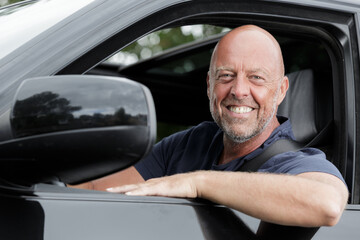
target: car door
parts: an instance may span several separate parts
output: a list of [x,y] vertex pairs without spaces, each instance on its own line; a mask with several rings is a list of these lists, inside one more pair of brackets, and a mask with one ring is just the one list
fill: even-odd
[[[84,74],[127,45],[145,35],[158,29],[195,24],[208,24],[230,27],[251,23],[259,25],[279,35],[314,39],[323,45],[330,57],[331,73],[329,83],[332,102],[330,112],[333,122],[331,145],[333,149],[333,161],[346,179],[351,195],[348,206],[340,222],[333,228],[322,228],[315,234],[314,239],[337,239],[344,236],[348,239],[358,239],[356,224],[360,210],[358,148],[357,136],[358,128],[357,109],[359,67],[358,39],[359,35],[358,16],[359,7],[355,4],[317,1],[305,1],[298,3],[287,1],[142,1],[98,1],[87,2],[75,11],[18,46],[0,59],[0,76],[2,80],[0,92],[0,120],[8,118],[9,110],[15,93],[22,81],[31,77],[76,74]],[[261,221],[225,207],[206,202],[195,200],[148,197],[134,197],[66,188],[62,186],[41,183],[28,187],[2,183],[1,200],[4,214],[1,216],[2,232],[6,239],[96,239],[141,238],[160,239],[237,238],[241,233],[246,238],[253,238]],[[279,228],[272,226],[268,236],[297,236],[301,239],[309,238],[318,230],[308,229],[301,234],[302,228]],[[63,5],[73,5],[70,0]],[[150,90],[155,85],[149,85]],[[48,3],[57,3],[53,0]]]

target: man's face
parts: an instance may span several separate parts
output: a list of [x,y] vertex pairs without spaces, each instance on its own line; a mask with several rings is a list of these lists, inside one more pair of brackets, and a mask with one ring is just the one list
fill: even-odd
[[215,121],[223,130],[230,139],[235,142],[244,142],[248,140],[262,132],[273,118],[276,112],[279,101],[280,81],[282,77],[279,65],[278,53],[272,42],[261,33],[254,31],[246,31],[244,32],[225,37],[219,44],[213,59],[208,80],[208,94],[210,101],[210,111]]

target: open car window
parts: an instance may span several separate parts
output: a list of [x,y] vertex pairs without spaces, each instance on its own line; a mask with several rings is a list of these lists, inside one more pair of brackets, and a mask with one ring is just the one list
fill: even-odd
[[[126,47],[90,72],[94,74],[116,74],[133,79],[142,83],[149,87],[153,94],[157,111],[158,127],[158,140],[172,133],[211,119],[208,106],[208,99],[206,93],[206,78],[213,49],[220,38],[229,31],[231,27],[220,27],[209,25],[186,25],[186,26],[170,28],[154,32],[141,38],[132,44]],[[313,106],[323,111],[309,117],[313,124],[305,124],[303,128],[315,128],[317,132],[331,124],[332,114],[332,82],[328,80],[332,78],[330,57],[323,43],[310,36],[293,36],[274,31],[273,33],[282,47],[286,74],[307,70],[312,71],[313,77],[311,91],[315,92]]]

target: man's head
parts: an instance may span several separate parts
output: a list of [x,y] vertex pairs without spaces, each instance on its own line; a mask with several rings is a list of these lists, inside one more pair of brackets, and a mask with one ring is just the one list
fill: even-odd
[[276,114],[277,108],[285,96],[288,86],[288,80],[284,75],[284,66],[280,46],[271,34],[261,28],[251,25],[247,25],[235,29],[222,38],[216,46],[211,60],[207,83],[208,87],[207,90],[210,101],[210,107],[211,113],[215,121],[223,130],[226,136],[234,142],[241,143],[261,134],[269,127],[273,126],[277,123]]

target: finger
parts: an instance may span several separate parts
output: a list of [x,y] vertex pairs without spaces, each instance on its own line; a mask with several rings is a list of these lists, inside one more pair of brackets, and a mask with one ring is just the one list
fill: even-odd
[[126,195],[133,196],[147,196],[151,195],[155,196],[157,195],[153,193],[153,195],[151,192],[147,191],[142,188],[137,188],[139,189],[133,189],[135,190],[125,192]]
[[127,195],[136,196],[165,196],[169,197],[172,196],[169,189],[168,190],[167,185],[161,182],[153,183],[155,182],[151,183],[147,183],[138,185],[137,188],[135,188],[124,193]]
[[106,191],[114,193],[124,193],[132,190],[137,188],[139,187],[135,184],[129,184],[131,185],[126,185],[115,187],[107,188]]

